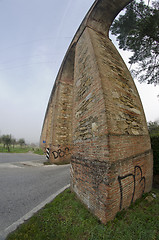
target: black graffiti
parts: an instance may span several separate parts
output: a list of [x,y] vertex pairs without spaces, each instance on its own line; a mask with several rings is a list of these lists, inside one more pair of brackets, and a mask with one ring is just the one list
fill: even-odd
[[128,177],[132,177],[133,179],[133,186],[134,184],[133,189],[131,203],[133,202],[135,194],[136,186],[136,173],[137,169],[139,169],[141,176],[139,183],[143,182],[144,183],[143,188],[143,192],[141,193],[144,193],[145,189],[145,178],[142,173],[142,170],[140,166],[135,166],[134,170],[134,174],[128,174],[124,176],[118,176],[118,178],[120,189],[120,210],[122,209],[123,201],[123,191],[122,180],[127,178]]
[[57,151],[53,151],[52,153],[54,157],[54,159],[57,159],[59,157],[63,157],[69,154],[69,149],[67,146],[64,150],[58,149]]

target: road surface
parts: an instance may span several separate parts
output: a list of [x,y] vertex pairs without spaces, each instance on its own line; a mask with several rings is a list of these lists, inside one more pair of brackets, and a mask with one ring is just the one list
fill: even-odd
[[14,154],[0,153],[0,240],[3,240],[6,233],[13,229],[10,227],[16,223],[25,216],[26,216],[34,210],[39,208],[45,204],[46,200],[50,201],[55,194],[61,189],[68,185],[70,180],[70,165],[57,166],[53,165],[49,166],[44,166],[45,157],[37,155],[31,153],[23,154]]

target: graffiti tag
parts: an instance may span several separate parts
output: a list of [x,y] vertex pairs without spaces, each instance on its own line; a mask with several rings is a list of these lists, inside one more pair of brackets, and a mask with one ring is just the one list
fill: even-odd
[[69,154],[69,149],[67,146],[64,150],[58,149],[57,151],[53,151],[52,153],[54,157],[54,159],[57,159],[59,157],[63,157]]
[[[132,177],[133,179],[133,190],[132,194],[131,203],[133,202],[135,194],[137,184],[143,184],[142,185],[142,194],[144,193],[145,187],[145,178],[142,174],[142,170],[140,166],[135,166],[134,170],[134,174],[131,174],[131,173],[124,176],[118,176],[118,178],[120,189],[120,210],[122,209],[123,201],[123,194],[124,188],[123,190],[122,180],[128,178],[128,177]],[[137,183],[137,177],[140,173],[139,182]],[[137,174],[137,170],[139,170],[139,174]]]

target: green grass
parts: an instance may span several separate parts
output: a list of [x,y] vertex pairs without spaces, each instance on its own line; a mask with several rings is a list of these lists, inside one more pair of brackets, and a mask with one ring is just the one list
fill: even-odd
[[40,155],[44,155],[44,151],[42,149],[38,148],[32,151],[35,152],[33,153]]
[[10,150],[9,152],[8,151],[8,149],[3,147],[4,146],[0,146],[0,152],[4,153],[25,153],[29,152],[31,149],[30,147],[25,147],[15,146],[14,149],[11,145]]
[[[15,145],[17,146],[12,147],[14,146],[10,146],[10,150],[9,153],[23,153],[32,152],[36,154],[43,155],[44,153],[42,149],[38,148],[34,148],[27,146],[22,147],[19,145]],[[0,152],[4,153],[8,153],[8,149],[3,147],[2,143],[1,145],[0,143]]]
[[69,188],[55,198],[53,202],[47,205],[24,224],[19,227],[16,231],[8,236],[7,240],[143,240],[155,240],[159,239],[159,190],[153,188],[153,192],[156,194],[156,198],[152,202],[148,202],[145,198],[147,194],[140,200],[130,206],[130,208],[119,213],[113,221],[109,222],[105,225],[101,224],[96,217],[93,216],[80,202],[76,197],[74,193],[71,193]]

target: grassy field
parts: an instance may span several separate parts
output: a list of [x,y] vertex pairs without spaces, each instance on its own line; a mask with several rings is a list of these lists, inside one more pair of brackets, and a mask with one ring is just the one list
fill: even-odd
[[7,240],[159,240],[159,190],[155,189],[150,193],[143,195],[142,199],[136,201],[136,203],[132,204],[129,209],[123,211],[117,214],[116,218],[113,221],[109,222],[105,225],[101,224],[80,202],[73,193],[72,193],[69,188],[55,198],[53,202],[47,205],[29,220],[24,224],[19,227],[16,231],[8,236]]
[[[29,152],[31,148],[29,147],[22,147],[18,146],[12,147],[11,145],[9,153],[24,153]],[[8,149],[3,147],[3,145],[0,145],[0,152],[3,152],[6,153],[4,152],[8,153]]]
[[[13,147],[12,145],[10,148],[9,154],[10,153],[23,153],[32,152],[36,154],[42,155],[44,154],[42,150],[39,148],[33,148],[29,146],[25,146],[21,147],[20,145],[17,145]],[[4,153],[8,153],[8,149],[3,147],[2,143],[1,145],[0,143],[0,152]]]

